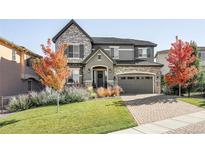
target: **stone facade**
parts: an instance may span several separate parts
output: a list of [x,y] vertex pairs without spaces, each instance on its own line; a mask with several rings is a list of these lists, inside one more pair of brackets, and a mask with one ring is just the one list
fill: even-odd
[[116,77],[121,74],[131,74],[129,73],[138,74],[149,74],[153,75],[154,79],[154,88],[155,86],[154,91],[156,93],[160,93],[161,91],[161,67],[147,67],[131,66],[115,66],[114,69],[114,74]]
[[[94,68],[99,66],[105,68],[104,73],[105,71],[105,77],[108,85],[113,85],[118,84],[118,75],[128,73],[135,73],[136,75],[141,74],[148,74],[153,77],[154,85],[153,91],[156,93],[160,93],[160,75],[161,75],[160,71],[161,67],[149,66],[145,67],[137,65],[135,66],[128,65],[131,61],[135,60],[135,49],[134,45],[127,45],[117,44],[118,49],[119,53],[119,60],[123,60],[128,61],[127,65],[119,65],[115,63],[112,59],[113,55],[111,53],[111,48],[112,44],[105,45],[92,42],[93,38],[92,40],[73,20],[67,28],[55,41],[56,49],[58,49],[60,45],[65,44],[79,44],[77,45],[84,44],[84,58],[69,58],[68,61],[71,68],[80,70],[80,84],[85,84],[83,85],[91,86],[94,80],[95,76],[95,70],[100,68]],[[151,48],[152,53],[151,57],[143,60],[154,62],[153,56],[154,52],[154,47]],[[91,56],[89,61],[85,62],[85,58],[91,54],[92,50],[94,55]],[[95,54],[95,50],[99,48],[104,50],[100,50]],[[98,59],[99,54],[102,56]]]
[[[56,41],[55,46],[56,44],[56,48],[57,50],[59,46],[63,44],[83,44],[84,46],[84,58],[86,58],[91,52],[92,45],[91,42],[90,38],[87,37],[76,25],[72,24],[64,33],[60,35]],[[72,63],[78,63],[82,62],[82,59],[69,59],[69,62]]]

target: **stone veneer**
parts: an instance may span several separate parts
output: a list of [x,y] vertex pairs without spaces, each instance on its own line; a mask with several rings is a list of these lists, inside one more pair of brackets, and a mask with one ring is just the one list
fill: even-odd
[[[91,52],[92,45],[91,44],[91,40],[79,29],[76,25],[72,24],[64,33],[60,35],[58,39],[56,41],[55,46],[56,44],[56,48],[57,50],[59,46],[63,44],[69,44],[67,45],[72,44],[83,44],[84,46],[84,58],[86,58]],[[82,59],[69,59],[69,63],[81,63],[82,61]]]
[[144,73],[142,72],[153,73],[154,75],[154,76],[155,90],[154,88],[155,93],[160,93],[161,91],[161,67],[155,67],[151,66],[153,67],[149,66],[151,67],[135,66],[137,67],[131,66],[115,66],[114,69],[114,75],[117,76],[119,74],[134,73],[140,72]]

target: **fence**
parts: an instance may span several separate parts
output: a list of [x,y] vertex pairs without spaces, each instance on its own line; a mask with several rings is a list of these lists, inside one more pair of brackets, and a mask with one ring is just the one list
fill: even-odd
[[0,96],[0,113],[2,114],[7,112],[6,108],[8,104],[10,97],[6,97]]

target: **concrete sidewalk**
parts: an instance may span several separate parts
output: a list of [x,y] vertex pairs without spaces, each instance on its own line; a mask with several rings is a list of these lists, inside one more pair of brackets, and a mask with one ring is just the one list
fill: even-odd
[[158,121],[146,124],[140,125],[136,127],[131,128],[123,130],[110,133],[111,134],[159,134],[164,133],[180,128],[200,122],[205,121],[205,111],[199,111],[201,112],[197,112],[176,117],[160,121]]

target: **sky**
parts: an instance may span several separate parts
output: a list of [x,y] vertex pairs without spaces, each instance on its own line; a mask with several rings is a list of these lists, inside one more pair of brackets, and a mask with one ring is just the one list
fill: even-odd
[[[205,20],[190,20],[192,19],[182,20],[180,19],[176,20],[166,19],[168,20],[160,19],[148,19],[144,20],[140,19],[122,19],[118,20],[112,19],[77,19],[76,22],[91,36],[113,37],[130,38],[150,41],[159,45],[155,48],[155,52],[161,50],[169,49],[172,43],[175,41],[176,35],[184,41],[189,41],[193,40],[197,42],[198,46],[205,46]],[[35,19],[26,20],[14,19],[16,20],[10,19],[6,20],[0,19],[0,36],[19,45],[26,47],[34,52],[42,55],[42,51],[39,44],[45,44],[48,38],[53,38],[71,19],[51,19],[47,20],[43,19],[39,20]]]

